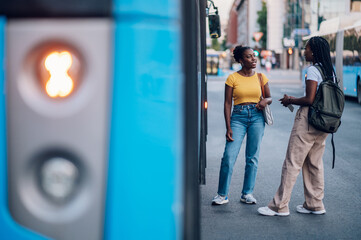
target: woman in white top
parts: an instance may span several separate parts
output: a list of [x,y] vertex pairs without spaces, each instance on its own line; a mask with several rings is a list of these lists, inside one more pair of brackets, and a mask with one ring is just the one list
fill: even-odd
[[318,64],[321,68],[325,78],[334,80],[335,73],[331,61],[329,44],[323,37],[313,37],[307,42],[304,54],[307,61],[312,62],[313,66],[308,67],[305,79],[306,85],[305,96],[298,98],[285,94],[280,101],[286,108],[289,104],[300,105],[295,117],[294,124],[290,137],[287,151],[282,170],[281,183],[274,197],[266,207],[259,208],[258,211],[261,215],[274,216],[289,216],[289,209],[288,205],[291,197],[292,190],[301,169],[303,177],[305,202],[301,205],[297,206],[296,210],[300,213],[324,214],[326,212],[323,204],[324,190],[324,173],[322,157],[325,149],[325,141],[328,134],[319,130],[308,124],[308,111],[309,107],[314,101],[319,83],[323,80],[319,71],[314,65]]

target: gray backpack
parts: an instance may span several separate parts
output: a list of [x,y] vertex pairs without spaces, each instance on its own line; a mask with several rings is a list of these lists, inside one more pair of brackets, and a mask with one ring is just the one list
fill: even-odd
[[333,138],[333,134],[337,131],[341,123],[341,117],[343,112],[345,99],[344,94],[341,88],[332,80],[326,80],[320,65],[314,65],[320,72],[323,80],[320,84],[317,91],[313,104],[309,108],[308,117],[308,121],[311,125],[317,129],[328,133],[332,133],[332,140],[331,140],[333,148],[333,163],[332,168],[334,168],[335,156],[335,150]]

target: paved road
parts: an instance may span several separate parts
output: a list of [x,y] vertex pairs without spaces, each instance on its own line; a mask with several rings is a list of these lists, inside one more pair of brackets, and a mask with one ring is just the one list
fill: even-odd
[[258,201],[258,205],[246,205],[239,202],[243,180],[244,168],[244,147],[243,145],[234,169],[229,195],[230,203],[220,206],[211,206],[211,199],[216,195],[220,162],[223,153],[225,140],[225,127],[223,117],[223,94],[225,77],[209,77],[208,82],[208,127],[206,185],[201,185],[201,234],[203,240],[222,239],[361,239],[361,114],[361,107],[353,100],[347,100],[341,127],[335,135],[336,149],[336,164],[335,169],[331,170],[332,158],[332,148],[329,135],[326,144],[326,148],[324,156],[325,174],[325,195],[324,202],[327,213],[321,216],[297,214],[295,209],[296,205],[303,203],[303,195],[302,176],[300,175],[295,185],[290,203],[290,217],[265,217],[257,214],[257,208],[266,205],[272,198],[280,182],[281,167],[284,159],[289,136],[293,123],[295,112],[291,113],[288,109],[281,106],[277,100],[285,93],[295,96],[300,96],[304,93],[298,72],[276,70],[267,74],[270,79],[271,91],[274,101],[271,106],[275,120],[275,125],[266,127],[262,145],[257,180],[254,195]]

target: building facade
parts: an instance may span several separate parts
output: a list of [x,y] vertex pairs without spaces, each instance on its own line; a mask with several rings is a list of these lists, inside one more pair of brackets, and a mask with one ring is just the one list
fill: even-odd
[[257,23],[258,16],[257,12],[261,10],[262,6],[262,0],[235,0],[232,7],[230,11],[227,32],[227,44],[230,48],[240,44],[245,45],[252,47],[256,47],[257,43],[253,39],[253,34],[259,31],[259,27]]
[[283,47],[282,40],[284,35],[285,5],[285,1],[283,0],[267,0],[267,49],[272,50],[276,52],[276,54],[281,54],[283,51]]
[[[350,14],[350,12],[355,11],[358,5],[357,5],[356,1],[346,0],[283,0],[285,12],[284,11],[283,34],[283,52],[282,56],[283,62],[282,67],[285,68],[299,69],[299,62],[301,55],[301,48],[304,47],[304,42],[302,41],[302,37],[318,31],[321,23],[323,21]],[[287,53],[290,46],[293,50],[293,56]],[[273,1],[283,1],[281,0],[266,0],[268,1],[270,8]],[[285,45],[285,39],[288,43],[292,42],[293,46]]]
[[[361,0],[265,0],[267,5],[267,49],[275,53],[282,68],[299,69],[299,60],[301,56],[301,49],[303,47],[302,37],[317,32],[322,21],[351,14],[361,11]],[[261,10],[263,0],[235,0],[231,9],[228,22],[227,35],[227,45],[231,48],[236,45],[241,44],[256,47],[256,43],[253,39],[253,33],[259,31],[259,27],[257,22],[258,16],[257,12]]]

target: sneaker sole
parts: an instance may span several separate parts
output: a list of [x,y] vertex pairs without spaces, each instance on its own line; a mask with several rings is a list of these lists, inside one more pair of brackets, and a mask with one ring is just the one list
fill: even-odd
[[290,215],[289,211],[288,213],[280,213],[274,212],[274,214],[270,213],[267,213],[257,210],[260,215],[267,216],[276,216],[285,217]]
[[321,211],[304,211],[300,210],[302,211],[297,210],[298,213],[304,214],[308,214],[321,215],[325,214],[327,212],[325,210]]
[[304,214],[311,214],[318,215],[322,215],[326,213],[326,210],[314,211],[308,210],[304,208],[300,209],[302,210],[297,209],[295,210],[299,213]]
[[225,201],[220,202],[222,203],[212,202],[212,205],[221,205],[225,204],[229,202],[229,200],[227,200]]
[[290,213],[278,213],[271,215],[273,214],[266,214],[259,212],[257,212],[261,215],[266,216],[276,216],[285,217],[290,215]]
[[255,204],[258,202],[247,202],[246,200],[242,199],[239,200],[243,203],[250,204]]

